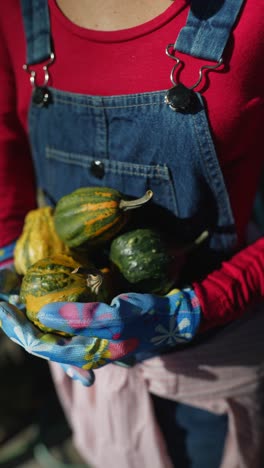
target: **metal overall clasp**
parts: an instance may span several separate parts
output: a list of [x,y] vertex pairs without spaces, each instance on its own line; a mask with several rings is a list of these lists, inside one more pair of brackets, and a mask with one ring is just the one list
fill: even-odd
[[29,80],[33,88],[33,94],[32,99],[33,103],[39,107],[43,107],[48,105],[51,100],[51,94],[47,86],[50,80],[49,67],[55,61],[55,56],[53,52],[52,52],[47,63],[42,67],[44,74],[44,79],[42,84],[37,84],[37,72],[33,69],[31,65],[27,64],[23,64],[23,70],[27,72],[30,76]]
[[199,73],[199,77],[196,83],[192,86],[188,87],[181,83],[176,81],[174,77],[177,68],[182,61],[175,55],[176,51],[173,44],[169,44],[166,49],[166,54],[176,62],[171,72],[170,77],[173,87],[168,90],[165,97],[164,102],[174,111],[186,113],[188,112],[192,112],[195,110],[197,103],[197,96],[194,90],[201,82],[203,77],[203,72],[205,69],[214,70],[218,68],[223,62],[222,57],[216,65],[205,65],[200,68]]

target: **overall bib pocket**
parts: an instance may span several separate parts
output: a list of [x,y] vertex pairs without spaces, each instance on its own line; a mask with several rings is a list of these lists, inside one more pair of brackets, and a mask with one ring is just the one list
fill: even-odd
[[[96,159],[95,157],[84,154],[70,153],[46,146],[45,151],[46,164],[45,165],[48,169],[49,177],[42,181],[42,177],[39,173],[40,180],[40,184],[45,184],[45,190],[56,202],[62,196],[73,191],[79,187],[94,186],[103,186],[115,188],[121,192],[132,197],[138,197],[142,195],[149,189],[153,190],[154,195],[153,199],[156,204],[161,206],[165,206],[176,215],[177,213],[175,195],[169,169],[167,165],[149,165],[105,159]],[[63,181],[59,183],[61,178],[57,176],[63,172]]]
[[47,195],[47,202],[54,205],[63,196],[80,187],[92,186],[111,187],[132,198],[141,196],[150,188],[154,194],[151,204],[158,209],[155,222],[160,224],[162,218],[162,229],[168,229],[177,242],[190,243],[205,230],[210,231],[211,246],[216,250],[229,249],[233,244],[235,236],[232,230],[234,223],[227,192],[208,126],[206,115],[201,96],[199,109],[194,114],[182,114],[172,111],[164,102],[164,91],[105,97],[75,94],[49,88],[53,100],[48,106],[40,108],[32,103],[29,116],[31,141],[35,163],[38,185]]

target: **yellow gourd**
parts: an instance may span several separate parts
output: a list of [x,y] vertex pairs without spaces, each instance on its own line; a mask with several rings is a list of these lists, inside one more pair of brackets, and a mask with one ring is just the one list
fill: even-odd
[[29,211],[25,219],[22,233],[18,239],[16,245],[14,252],[14,265],[18,274],[24,275],[30,266],[40,259],[56,254],[69,254],[69,249],[59,237],[55,230],[54,225],[53,209],[49,206],[45,206]]

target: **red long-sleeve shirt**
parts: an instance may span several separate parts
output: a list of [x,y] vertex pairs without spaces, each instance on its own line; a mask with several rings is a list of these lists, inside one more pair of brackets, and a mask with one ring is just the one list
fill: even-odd
[[[246,226],[249,220],[263,162],[262,133],[264,114],[263,79],[264,73],[264,44],[263,3],[247,0],[225,52],[226,65],[221,72],[209,72],[209,86],[203,90],[204,82],[200,85],[206,104],[211,130],[233,210],[239,239],[239,245],[243,245]],[[171,87],[170,73],[174,63],[165,53],[166,46],[174,42],[187,17],[188,7],[185,0],[174,1],[166,11],[151,21],[129,29],[109,32],[87,30],[76,25],[66,18],[53,0],[49,0],[51,24],[56,59],[50,70],[53,86],[62,90],[84,94],[105,95],[125,94],[167,89]],[[10,0],[1,4],[0,30],[0,246],[8,244],[20,234],[26,212],[35,207],[35,184],[28,140],[27,114],[32,90],[28,75],[21,69],[26,60],[26,47],[19,0]],[[263,295],[262,281],[264,258],[264,241],[260,240],[209,276],[199,284],[194,284],[205,317],[216,323],[221,323],[242,314],[252,300]],[[180,78],[187,85],[192,85],[197,81],[200,66],[206,62],[179,53],[185,64]],[[42,80],[42,65],[37,65],[38,79]]]

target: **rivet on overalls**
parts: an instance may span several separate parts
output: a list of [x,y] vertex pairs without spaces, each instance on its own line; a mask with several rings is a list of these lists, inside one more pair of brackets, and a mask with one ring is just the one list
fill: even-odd
[[90,169],[94,176],[99,179],[103,178],[105,173],[105,168],[104,163],[99,160],[96,160],[91,163]]
[[175,54],[176,51],[173,44],[169,44],[166,49],[166,54],[176,62],[172,69],[170,76],[171,81],[174,86],[168,90],[165,96],[164,101],[174,111],[189,113],[190,112],[194,112],[197,108],[198,103],[199,103],[197,95],[193,90],[201,83],[203,76],[203,71],[206,69],[210,70],[214,70],[218,68],[223,62],[222,58],[218,61],[216,65],[205,65],[200,68],[199,73],[199,77],[197,81],[193,86],[189,87],[186,86],[181,83],[177,83],[174,78],[175,72],[177,68],[181,61]]
[[50,77],[48,67],[55,61],[55,56],[53,52],[50,55],[49,61],[43,66],[44,76],[44,82],[40,87],[37,83],[37,75],[36,71],[31,68],[30,65],[26,64],[23,65],[23,69],[30,75],[30,82],[33,88],[32,102],[39,107],[43,107],[48,105],[51,101],[51,92],[47,87]]
[[39,86],[34,88],[32,97],[32,101],[36,106],[41,107],[47,106],[51,101],[51,93],[48,88],[44,87],[39,87]]

